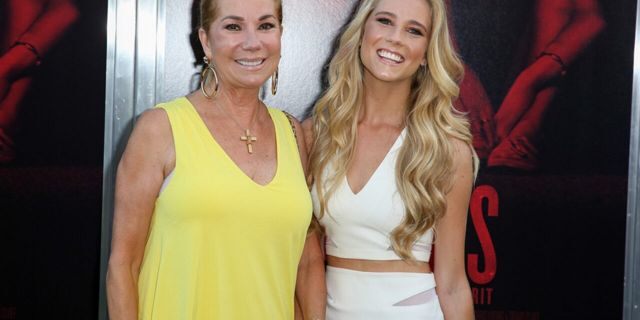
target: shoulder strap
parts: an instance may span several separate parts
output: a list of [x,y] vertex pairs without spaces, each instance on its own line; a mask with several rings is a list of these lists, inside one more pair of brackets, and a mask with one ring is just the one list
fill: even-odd
[[291,126],[294,137],[296,141],[296,145],[298,143],[297,134],[297,133],[294,122],[294,117],[290,114],[287,112],[283,110],[282,112],[284,113],[288,120]]

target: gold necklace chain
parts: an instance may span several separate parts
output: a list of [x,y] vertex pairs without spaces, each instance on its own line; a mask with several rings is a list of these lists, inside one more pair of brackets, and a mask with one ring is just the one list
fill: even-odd
[[229,113],[228,113],[222,104],[219,104],[219,107],[225,115],[231,119],[243,132],[244,130],[244,135],[240,135],[240,140],[245,142],[247,149],[248,154],[253,154],[252,144],[257,141],[257,136],[251,135],[251,129],[252,125],[256,122],[257,118],[257,114],[259,110],[256,110],[249,124],[249,128],[245,128]]

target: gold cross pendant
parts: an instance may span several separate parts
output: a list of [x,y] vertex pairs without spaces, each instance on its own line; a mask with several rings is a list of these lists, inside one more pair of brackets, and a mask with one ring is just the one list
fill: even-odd
[[240,137],[241,140],[246,142],[247,150],[249,154],[253,154],[252,143],[258,140],[256,136],[251,136],[250,131],[251,130],[247,129],[246,128],[245,135]]

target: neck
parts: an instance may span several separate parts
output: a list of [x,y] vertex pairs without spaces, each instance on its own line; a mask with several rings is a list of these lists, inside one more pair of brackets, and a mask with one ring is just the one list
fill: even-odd
[[250,127],[255,121],[260,119],[262,106],[262,102],[258,99],[259,89],[222,89],[222,86],[215,100],[215,104],[217,107],[222,109],[222,113],[233,117],[241,126]]
[[411,80],[399,82],[387,82],[381,81],[366,73],[364,81],[364,104],[359,116],[359,123],[365,123],[373,125],[388,125],[402,127],[404,124],[408,103],[409,103]]

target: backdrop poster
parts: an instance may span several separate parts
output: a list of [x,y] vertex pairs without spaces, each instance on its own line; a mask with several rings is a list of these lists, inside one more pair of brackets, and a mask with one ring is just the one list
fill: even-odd
[[[0,319],[94,319],[97,312],[100,231],[106,44],[106,25],[107,5],[104,1],[44,0],[0,0]],[[14,67],[20,70],[10,73],[5,72]]]
[[451,0],[450,7],[455,41],[466,64],[466,75],[457,107],[469,113],[474,133],[474,144],[483,162],[471,200],[467,239],[467,271],[472,287],[477,319],[618,319],[622,317],[627,177],[636,3],[628,0],[605,1],[589,0],[543,0],[521,1],[496,0],[477,2]]

